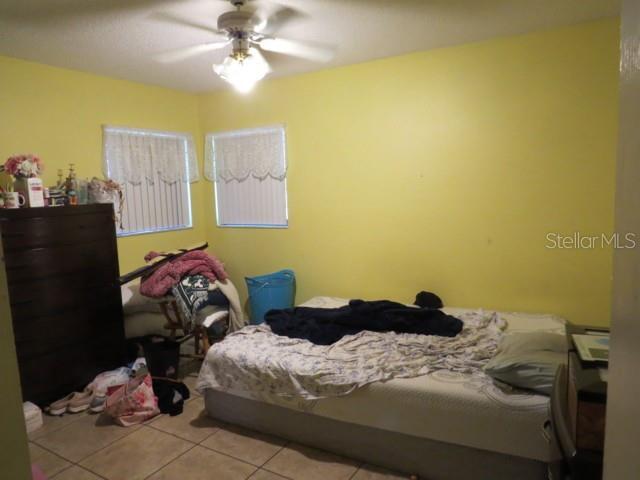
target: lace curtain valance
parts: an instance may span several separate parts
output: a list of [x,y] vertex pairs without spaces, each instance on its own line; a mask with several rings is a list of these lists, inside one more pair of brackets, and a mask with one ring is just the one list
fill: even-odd
[[278,180],[283,180],[286,176],[287,169],[285,155],[285,133],[283,125],[253,129],[248,129],[222,133],[207,134],[205,141],[205,177],[209,180],[217,182],[221,180],[227,182],[232,180],[245,181],[249,176],[262,180],[268,177]]
[[121,183],[128,182],[136,185],[145,179],[153,183],[156,172],[159,178],[168,183],[179,181],[196,182],[199,178],[199,174],[193,136],[189,134],[103,126],[103,170],[106,177]]

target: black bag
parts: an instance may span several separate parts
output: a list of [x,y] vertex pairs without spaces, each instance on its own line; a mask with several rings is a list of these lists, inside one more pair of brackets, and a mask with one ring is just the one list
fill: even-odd
[[146,360],[148,370],[153,377],[163,377],[177,379],[179,373],[180,343],[167,337],[156,335],[148,335],[146,336],[133,338],[128,341],[129,360],[132,361],[139,356],[144,356]]
[[182,413],[185,401],[190,398],[190,392],[187,386],[183,383],[179,381],[166,378],[160,378],[152,377],[153,387],[154,393],[158,400],[158,406],[161,413],[174,416]]

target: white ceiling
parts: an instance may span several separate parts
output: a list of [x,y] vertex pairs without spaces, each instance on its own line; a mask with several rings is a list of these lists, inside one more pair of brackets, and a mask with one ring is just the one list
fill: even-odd
[[[226,51],[210,52],[189,60],[169,65],[152,60],[154,54],[213,40],[213,35],[202,29],[169,24],[163,14],[176,15],[199,24],[214,26],[218,15],[233,8],[226,0],[0,0],[0,54],[93,73],[194,92],[210,91],[226,85],[211,70],[212,64],[221,61]],[[276,36],[331,45],[336,48],[336,56],[329,64],[320,64],[275,54],[266,55],[274,70],[271,76],[289,75],[411,52],[545,29],[613,16],[619,13],[619,0],[277,0],[278,4],[294,8],[302,13],[281,27]],[[250,5],[256,6],[265,0],[252,0]]]

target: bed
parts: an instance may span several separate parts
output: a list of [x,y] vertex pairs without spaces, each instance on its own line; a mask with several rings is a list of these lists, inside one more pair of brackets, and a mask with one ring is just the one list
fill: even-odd
[[[548,397],[497,385],[480,370],[468,371],[454,363],[448,368],[430,366],[425,373],[415,377],[416,371],[409,372],[406,378],[394,378],[371,382],[328,395],[307,393],[306,398],[287,393],[290,388],[288,380],[263,388],[246,366],[248,356],[253,363],[252,353],[236,346],[241,345],[257,350],[248,340],[243,340],[231,350],[209,350],[198,380],[198,388],[204,396],[209,416],[257,430],[282,436],[294,441],[432,480],[475,479],[544,479],[550,450],[541,429],[547,418]],[[472,315],[493,318],[491,326],[498,325],[503,332],[542,331],[564,334],[564,320],[551,315],[487,312],[464,309],[444,308],[447,313],[461,318]],[[344,305],[347,300],[328,297],[317,297],[302,305],[329,309]],[[240,360],[244,362],[238,372],[228,372]],[[489,345],[499,337],[489,336],[483,340]],[[253,381],[243,381],[243,372]]]

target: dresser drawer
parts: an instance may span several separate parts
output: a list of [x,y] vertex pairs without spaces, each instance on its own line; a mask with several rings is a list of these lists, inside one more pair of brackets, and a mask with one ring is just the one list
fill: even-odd
[[32,358],[18,358],[24,401],[32,401],[39,404],[44,405],[71,392],[84,388],[98,373],[124,365],[125,357],[124,342],[115,336],[105,336],[99,339],[86,339],[85,342],[50,352],[48,354]]
[[[107,289],[112,289],[116,286],[113,277],[114,269],[95,270],[91,268],[49,278],[41,278],[26,280],[19,282],[13,282],[9,284],[10,301],[12,308],[29,304],[36,310],[40,310],[39,305],[55,311],[57,309],[94,302],[97,296],[101,294]],[[15,316],[16,311],[12,310]]]
[[[90,215],[82,214],[80,209],[69,215],[39,216],[30,218],[0,219],[0,227],[2,231],[2,235],[5,254],[18,250],[67,245],[76,245],[101,239],[107,239],[112,238],[114,234],[113,213],[106,209]],[[56,210],[54,209],[32,209],[36,210]]]
[[24,249],[10,252],[5,256],[6,269],[9,283],[14,284],[21,283],[26,281],[50,279],[60,275],[75,274],[79,272],[96,273],[104,272],[113,278],[117,268],[113,263],[114,253],[113,242],[107,238],[103,238],[84,243],[80,249],[77,245],[63,245]]
[[122,337],[123,331],[121,307],[109,301],[103,301],[92,305],[87,305],[52,315],[32,318],[27,322],[20,323],[15,330],[15,340],[18,357],[26,359],[40,356],[85,342],[117,335]]

